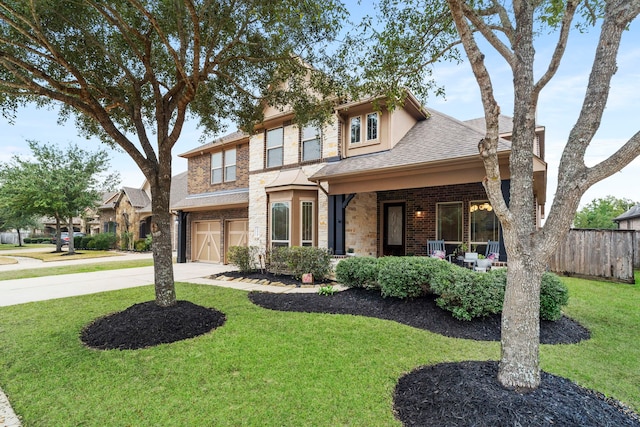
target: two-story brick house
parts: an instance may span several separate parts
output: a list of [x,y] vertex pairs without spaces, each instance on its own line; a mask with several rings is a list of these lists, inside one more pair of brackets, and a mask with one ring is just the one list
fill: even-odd
[[[426,242],[430,239],[445,239],[449,253],[462,242],[480,248],[489,240],[500,240],[500,227],[481,183],[485,173],[476,145],[484,136],[484,120],[460,121],[423,106],[410,94],[402,107],[390,112],[371,99],[343,104],[337,107],[332,121],[321,128],[297,126],[293,113],[266,108],[263,120],[252,136],[237,132],[183,154],[188,160],[188,196],[171,209],[178,211],[182,260],[223,262],[227,247],[238,244],[263,247],[308,245],[331,248],[335,254],[344,254],[349,247],[357,254],[377,256],[414,254],[426,255]],[[546,188],[546,164],[544,160],[544,128],[540,127],[534,144],[536,211],[542,217]],[[505,196],[508,198],[511,119],[501,116],[499,154]]]

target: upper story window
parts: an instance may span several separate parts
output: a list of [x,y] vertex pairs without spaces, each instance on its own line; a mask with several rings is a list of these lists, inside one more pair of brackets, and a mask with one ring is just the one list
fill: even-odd
[[213,184],[222,183],[223,178],[222,159],[222,152],[218,152],[211,155],[211,183]]
[[211,184],[217,184],[222,183],[223,181],[227,182],[236,180],[236,147],[228,150],[218,152],[211,154]]
[[366,119],[366,125],[367,141],[374,140],[378,140],[378,112],[367,114]]
[[273,129],[267,131],[266,136],[266,167],[273,167],[282,166],[283,162],[284,129],[282,127]]
[[305,126],[302,130],[301,136],[302,154],[302,161],[307,161],[320,159],[322,155],[321,144],[321,131],[318,127],[312,126]]
[[232,149],[224,151],[224,180],[228,182],[229,181],[236,181],[236,149],[234,148]]
[[350,142],[353,143],[357,143],[361,142],[361,117],[352,117],[350,121],[350,135],[351,133]]
[[369,113],[364,116],[365,123],[363,127],[363,117],[361,116],[352,117],[350,120],[350,142],[354,143],[373,141],[378,140],[379,128],[379,116],[377,112]]

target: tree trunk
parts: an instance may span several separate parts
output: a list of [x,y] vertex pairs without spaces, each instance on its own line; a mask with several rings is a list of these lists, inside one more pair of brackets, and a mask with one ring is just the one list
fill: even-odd
[[152,197],[152,210],[153,214],[151,227],[152,235],[152,248],[154,263],[154,271],[156,304],[162,307],[168,307],[176,304],[176,296],[173,270],[171,228],[172,218],[169,210],[170,206],[169,202],[171,182],[170,172],[166,175],[157,174],[155,180],[150,180]]
[[74,235],[73,223],[73,219],[72,215],[69,219],[69,224],[68,231],[69,229],[68,235],[69,239],[68,246],[68,254],[71,255],[75,254]]
[[61,231],[61,222],[59,217],[56,217],[56,248],[55,252],[62,252]]
[[504,387],[521,392],[527,392],[535,390],[540,385],[539,353],[540,303],[540,296],[541,278],[544,271],[544,265],[521,254],[509,256],[509,266],[507,274],[507,283],[502,314],[501,359],[499,367],[498,380]]
[[18,242],[18,246],[21,247],[23,246],[22,241],[20,230],[20,227],[17,227]]

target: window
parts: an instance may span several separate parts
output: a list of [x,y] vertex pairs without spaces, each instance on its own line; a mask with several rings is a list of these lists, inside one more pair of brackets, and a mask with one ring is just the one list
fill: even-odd
[[301,139],[302,149],[302,161],[316,160],[321,158],[321,133],[320,129],[314,126],[307,126],[302,129]]
[[440,203],[436,205],[437,239],[444,240],[449,243],[462,243],[463,237],[463,202],[455,202],[453,203]]
[[366,121],[367,129],[367,141],[374,140],[378,139],[378,113],[371,113],[366,115],[367,123]]
[[272,129],[267,131],[266,138],[267,160],[267,167],[273,167],[282,166],[283,162],[283,152],[284,132],[282,127],[280,128]]
[[271,242],[273,247],[285,246],[289,246],[290,235],[289,218],[290,206],[289,202],[274,202],[271,206]]
[[350,142],[353,143],[359,143],[361,140],[361,118],[359,117],[352,117],[350,121],[351,133],[351,137]]
[[301,246],[314,246],[314,207],[313,201],[301,201]]
[[499,240],[499,222],[495,214],[491,205],[488,201],[472,201],[469,208],[470,216],[470,236],[471,244],[486,244],[488,240]]
[[236,148],[224,151],[224,178],[225,182],[232,181],[236,181]]
[[223,178],[222,163],[222,152],[218,152],[211,155],[211,183],[214,184],[221,183]]

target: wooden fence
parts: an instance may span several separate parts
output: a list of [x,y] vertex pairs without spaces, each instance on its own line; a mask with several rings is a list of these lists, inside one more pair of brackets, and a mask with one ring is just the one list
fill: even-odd
[[565,241],[561,242],[556,252],[550,259],[550,270],[560,274],[581,276],[630,283],[634,283],[634,266],[640,269],[640,231],[630,230],[609,230],[571,229],[567,235]]

